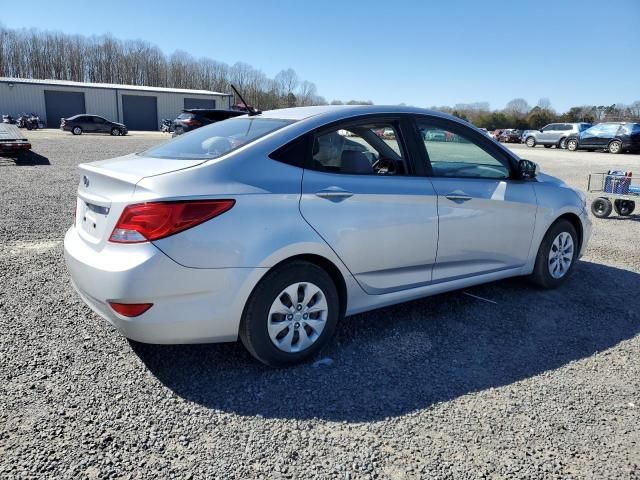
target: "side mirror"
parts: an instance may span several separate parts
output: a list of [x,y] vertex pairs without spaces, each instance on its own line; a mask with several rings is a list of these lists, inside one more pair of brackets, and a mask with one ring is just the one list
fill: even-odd
[[532,161],[524,159],[521,159],[518,164],[518,172],[521,179],[532,179],[536,177],[539,172],[539,168],[538,164]]

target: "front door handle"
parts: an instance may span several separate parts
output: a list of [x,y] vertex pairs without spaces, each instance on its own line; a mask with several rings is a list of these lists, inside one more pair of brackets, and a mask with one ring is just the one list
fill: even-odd
[[319,191],[316,194],[318,197],[332,200],[336,200],[345,199],[353,196],[353,193],[338,187],[329,187],[329,188]]
[[462,202],[467,201],[472,199],[472,197],[468,195],[463,192],[457,191],[455,191],[445,195],[445,199],[446,198],[455,202]]

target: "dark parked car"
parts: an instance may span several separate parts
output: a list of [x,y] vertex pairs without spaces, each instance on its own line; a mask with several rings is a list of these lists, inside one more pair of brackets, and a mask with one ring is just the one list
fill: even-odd
[[96,115],[80,114],[65,119],[61,119],[61,123],[60,128],[65,131],[70,131],[75,135],[79,135],[83,133],[109,133],[114,136],[126,135],[128,133],[128,129],[124,124],[110,121],[102,117]]
[[521,143],[522,131],[515,129],[508,129],[503,131],[500,135],[498,139],[500,142],[507,143]]
[[174,136],[196,129],[203,126],[230,118],[246,114],[246,111],[212,109],[186,109],[173,121]]
[[618,122],[616,123],[600,123],[577,134],[567,138],[567,148],[571,151],[575,151],[580,149],[593,151],[600,149],[604,149],[614,154],[621,153],[625,151],[640,151],[640,123],[632,123]]

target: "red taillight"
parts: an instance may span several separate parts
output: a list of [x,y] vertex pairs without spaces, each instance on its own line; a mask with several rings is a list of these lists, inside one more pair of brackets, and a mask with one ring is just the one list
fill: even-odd
[[109,302],[112,309],[119,314],[123,316],[130,317],[136,317],[143,314],[153,306],[153,303],[130,304],[119,303],[115,302]]
[[195,200],[193,201],[161,202],[155,202],[131,205],[126,207],[120,217],[110,237],[110,242],[121,243],[136,243],[157,240],[188,229],[226,212],[234,206],[236,200]]
[[192,119],[187,119],[183,120],[183,123],[190,126],[200,126],[201,124],[201,122],[195,119],[191,118]]

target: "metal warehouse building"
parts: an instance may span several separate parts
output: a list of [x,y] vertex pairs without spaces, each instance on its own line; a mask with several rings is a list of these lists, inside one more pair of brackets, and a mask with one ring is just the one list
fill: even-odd
[[60,119],[83,113],[100,115],[110,120],[124,123],[129,130],[158,130],[162,118],[174,119],[184,108],[230,108],[232,101],[232,95],[210,91],[109,84],[74,82],[70,81],[25,79],[0,77],[0,114],[10,114],[16,117],[22,112],[38,114],[46,123],[48,128],[59,128]]

